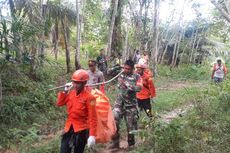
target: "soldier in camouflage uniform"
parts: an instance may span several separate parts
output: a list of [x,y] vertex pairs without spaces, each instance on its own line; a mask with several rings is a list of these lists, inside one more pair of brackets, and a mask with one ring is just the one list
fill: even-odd
[[124,67],[124,71],[120,76],[118,79],[118,93],[117,97],[113,111],[117,127],[117,131],[115,135],[113,136],[112,141],[112,145],[110,146],[111,150],[113,148],[119,148],[119,140],[120,136],[119,131],[119,125],[121,121],[122,118],[124,117],[126,123],[128,135],[128,142],[129,146],[131,146],[135,144],[134,134],[130,133],[132,132],[130,131],[137,130],[138,113],[137,108],[137,104],[136,93],[140,91],[142,87],[142,81],[140,75],[136,73],[134,73],[134,62],[131,60],[127,60],[125,63]]

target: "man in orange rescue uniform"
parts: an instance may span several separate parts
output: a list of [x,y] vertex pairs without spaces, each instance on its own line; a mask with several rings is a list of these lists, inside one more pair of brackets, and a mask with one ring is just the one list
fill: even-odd
[[153,82],[152,77],[153,77],[150,71],[150,70],[147,69],[147,65],[144,63],[139,62],[136,66],[137,70],[136,71],[141,77],[143,82],[143,86],[141,91],[136,94],[137,98],[138,106],[140,109],[145,111],[148,117],[152,118],[151,105],[150,100],[151,102],[151,98],[154,98],[156,95],[155,87]]
[[[67,83],[65,86],[64,92],[59,92],[58,95],[57,105],[60,106],[66,105],[68,117],[64,129],[65,133],[62,137],[61,144],[61,153],[71,153],[72,148],[74,147],[74,153],[83,153],[86,143],[89,148],[95,145],[95,136],[96,130],[97,118],[95,107],[95,102],[96,100],[91,94],[85,87],[85,85],[89,78],[87,71],[83,70],[78,70],[73,73],[72,78],[72,83]],[[70,90],[73,86],[75,90]]]

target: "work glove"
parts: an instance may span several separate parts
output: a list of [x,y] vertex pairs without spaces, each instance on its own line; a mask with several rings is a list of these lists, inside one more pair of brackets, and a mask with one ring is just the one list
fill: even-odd
[[70,89],[71,89],[73,85],[71,81],[70,83],[66,83],[64,88],[64,92],[67,93],[68,93]]
[[89,136],[88,141],[87,139],[87,144],[88,148],[92,148],[95,144],[96,141],[95,136]]

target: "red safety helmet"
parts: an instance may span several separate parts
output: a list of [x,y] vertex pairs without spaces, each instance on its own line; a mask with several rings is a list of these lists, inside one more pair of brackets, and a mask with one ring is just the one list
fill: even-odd
[[75,71],[72,76],[71,80],[74,81],[84,82],[89,80],[89,76],[88,72],[82,69]]

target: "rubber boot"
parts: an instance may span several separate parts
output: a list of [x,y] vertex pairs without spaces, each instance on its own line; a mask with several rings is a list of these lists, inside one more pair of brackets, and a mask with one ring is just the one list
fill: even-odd
[[120,141],[119,142],[120,136],[120,134],[116,133],[112,138],[112,142],[110,146],[109,145],[109,149],[116,149],[120,147],[119,145]]
[[129,147],[135,145],[135,141],[134,134],[128,134],[128,143]]

